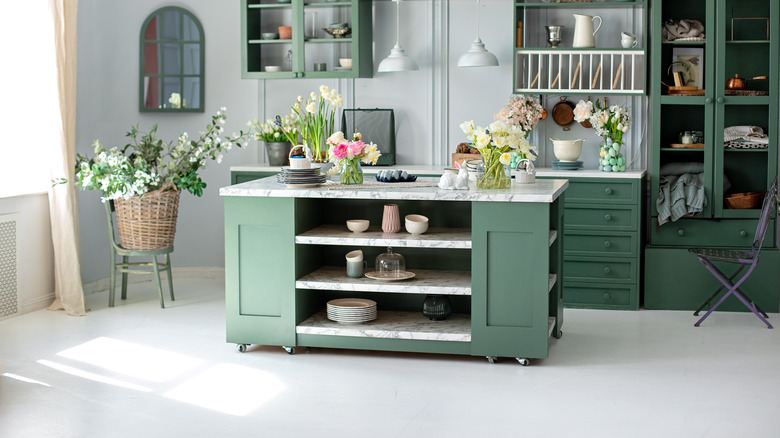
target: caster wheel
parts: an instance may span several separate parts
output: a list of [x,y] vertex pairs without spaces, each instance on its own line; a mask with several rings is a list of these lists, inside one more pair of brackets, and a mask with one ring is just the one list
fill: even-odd
[[495,364],[497,361],[497,357],[493,356],[486,356],[486,358],[490,364]]
[[530,364],[530,360],[525,358],[517,358],[515,359],[519,362],[521,366],[527,366]]
[[238,351],[241,353],[242,353],[246,352],[247,348],[247,344],[237,344],[236,346]]
[[295,347],[293,347],[283,346],[284,349],[288,354],[293,355],[295,352]]
[[556,339],[560,339],[562,337],[563,333],[562,331],[558,331],[558,333],[554,336]]

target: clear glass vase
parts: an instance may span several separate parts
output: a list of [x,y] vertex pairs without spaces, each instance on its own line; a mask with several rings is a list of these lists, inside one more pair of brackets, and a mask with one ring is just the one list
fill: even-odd
[[341,170],[340,179],[340,183],[346,185],[363,184],[363,173],[361,164],[359,159],[354,159],[352,160],[346,160]]
[[621,152],[622,142],[615,141],[609,137],[605,137],[604,142],[600,147],[599,170],[606,172],[624,172],[628,166],[624,156]]
[[497,156],[490,160],[485,160],[483,156],[482,168],[478,170],[477,184],[477,188],[482,189],[505,189],[511,187],[511,176],[507,171],[508,166],[506,166],[500,163]]

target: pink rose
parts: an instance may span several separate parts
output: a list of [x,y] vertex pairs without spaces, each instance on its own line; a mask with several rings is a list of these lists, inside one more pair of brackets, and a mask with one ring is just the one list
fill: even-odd
[[348,154],[348,147],[345,143],[340,143],[333,148],[333,154],[335,158],[340,159],[346,158]]
[[365,144],[361,141],[355,141],[348,144],[349,151],[352,155],[357,156],[361,154],[362,154]]

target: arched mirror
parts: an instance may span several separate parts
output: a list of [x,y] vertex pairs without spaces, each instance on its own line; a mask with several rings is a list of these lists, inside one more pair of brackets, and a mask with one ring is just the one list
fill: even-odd
[[204,37],[202,25],[192,13],[183,8],[170,6],[161,8],[153,12],[142,25],[140,36],[140,112],[204,112]]

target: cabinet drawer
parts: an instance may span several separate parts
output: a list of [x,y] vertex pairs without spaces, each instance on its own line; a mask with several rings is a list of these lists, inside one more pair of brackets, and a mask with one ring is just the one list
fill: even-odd
[[636,288],[632,286],[620,287],[615,287],[603,285],[571,285],[564,283],[563,295],[564,303],[567,307],[590,308],[613,309],[619,308],[623,309],[636,310],[638,307]]
[[[742,219],[714,221],[710,220],[683,219],[657,227],[657,218],[653,217],[649,228],[650,241],[652,245],[669,246],[676,246],[685,248],[694,247],[750,247],[754,237],[757,219]],[[771,219],[765,240],[768,247],[774,242],[775,226],[775,219]]]
[[564,259],[564,281],[589,282],[600,281],[633,282],[637,282],[637,270],[635,260],[631,259],[619,259],[590,260],[586,259],[574,260]]
[[579,204],[572,205],[567,199],[564,216],[565,230],[572,230],[578,229],[593,230],[618,231],[638,231],[639,227],[638,212],[638,208],[602,207],[598,207]]
[[578,203],[582,202],[593,203],[613,203],[637,205],[638,203],[639,191],[637,187],[638,182],[626,181],[615,182],[613,181],[590,180],[588,181],[581,181],[571,182],[571,180],[565,196],[567,206],[571,202]]
[[622,256],[633,257],[637,255],[637,243],[638,239],[636,233],[616,233],[604,234],[596,232],[578,231],[571,232],[567,231],[564,238],[564,256],[578,255],[591,256]]

